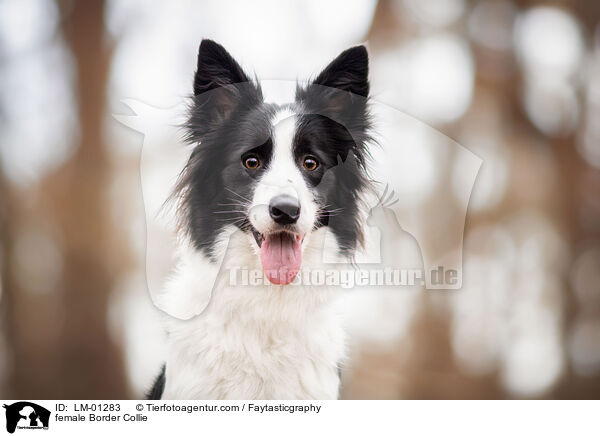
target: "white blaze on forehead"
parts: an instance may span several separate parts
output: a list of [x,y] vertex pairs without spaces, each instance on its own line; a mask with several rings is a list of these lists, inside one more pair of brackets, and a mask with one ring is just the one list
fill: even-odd
[[312,196],[294,156],[293,143],[297,124],[296,115],[288,108],[284,108],[273,117],[272,141],[273,145],[272,155],[267,169],[257,185],[253,197],[253,204],[250,214],[250,220],[254,227],[263,232],[267,232],[275,225],[268,212],[268,206],[273,197],[281,195],[289,195],[299,200],[300,206],[300,217],[296,225],[301,232],[306,233],[310,231],[314,224],[317,209]]
[[269,191],[270,196],[287,194],[299,199],[299,194],[298,190],[303,182],[302,176],[296,164],[293,153],[293,144],[296,122],[295,116],[289,111],[285,110],[277,114],[274,118],[272,137],[273,145],[273,152],[268,169],[261,180],[260,185],[265,189]]
[[287,119],[296,115],[293,110],[289,107],[286,106],[281,108],[277,111],[273,117],[272,122],[273,126],[276,126],[281,122]]

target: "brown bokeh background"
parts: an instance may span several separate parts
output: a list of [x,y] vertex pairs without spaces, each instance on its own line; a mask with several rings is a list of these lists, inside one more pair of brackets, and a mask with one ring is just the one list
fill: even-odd
[[[404,310],[388,314],[376,301],[362,328],[354,327],[350,356],[343,373],[342,398],[598,398],[600,391],[600,4],[592,1],[430,0],[335,2],[327,7],[314,3],[261,1],[250,7],[241,2],[172,2],[7,0],[0,4],[0,395],[4,398],[100,399],[140,397],[161,363],[159,315],[149,302],[144,279],[144,217],[139,181],[140,135],[118,124],[110,114],[127,111],[118,101],[131,97],[166,108],[189,93],[197,46],[202,37],[214,37],[264,79],[306,78],[344,47],[367,41],[372,60],[372,80],[375,97],[412,115],[473,151],[483,159],[466,223],[463,290],[416,292],[398,301]],[[416,180],[434,186],[424,201],[396,206],[415,215],[432,213],[446,192],[418,168]]]

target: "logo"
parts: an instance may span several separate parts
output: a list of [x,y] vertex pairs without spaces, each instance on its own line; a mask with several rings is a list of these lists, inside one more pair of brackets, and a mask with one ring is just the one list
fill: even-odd
[[[293,271],[303,286],[322,286],[322,277],[330,287],[345,282],[348,288],[371,286],[416,286],[428,289],[460,289],[462,285],[463,239],[468,207],[482,159],[463,146],[428,125],[381,102],[370,99],[368,103],[376,123],[376,141],[383,147],[372,147],[369,177],[376,181],[375,190],[363,197],[367,221],[363,228],[365,245],[352,260],[340,259],[339,252],[329,249],[337,244],[336,236],[330,229],[343,229],[347,221],[345,210],[352,210],[356,199],[350,198],[350,204],[323,205],[328,224],[320,237],[315,236],[311,250],[312,261]],[[172,186],[191,157],[193,147],[183,147],[179,128],[187,118],[188,105],[182,104],[166,109],[155,108],[135,100],[127,99],[122,101],[135,115],[114,115],[115,119],[145,136],[140,158],[140,177],[146,217],[146,280],[152,300],[163,312],[180,319],[188,319],[201,313],[208,305],[211,295],[194,305],[170,304],[173,299],[164,299],[165,250],[172,250],[169,259],[177,259],[176,250],[182,246],[177,230],[180,197],[173,198]],[[239,224],[252,213],[268,210],[269,205],[256,203],[236,192],[230,192],[215,213],[214,222],[225,223],[218,237],[219,249],[212,252],[211,267],[203,270],[203,284],[209,292],[225,284],[253,286],[269,285],[268,275],[281,269],[248,268],[237,253],[238,246],[247,247],[247,236]],[[363,169],[352,153],[344,157],[338,155],[337,163],[327,168],[319,182],[320,186],[325,187]],[[288,91],[292,96],[297,82],[281,81],[261,81],[262,89],[272,89],[276,100]],[[325,117],[344,127],[345,117],[321,104],[308,110],[309,114]],[[346,94],[338,89],[322,88],[324,100],[339,95],[339,101],[346,101]],[[252,95],[251,84],[236,85],[238,96]],[[351,101],[359,111],[368,102],[354,95]],[[272,185],[273,192],[295,189],[284,181],[282,186]],[[411,211],[416,207],[428,219],[420,219]],[[273,123],[289,123],[290,118],[284,116]],[[448,196],[439,194],[441,189],[448,190]],[[264,193],[270,187],[262,181]],[[343,112],[355,112],[346,106]],[[173,263],[166,268],[173,269],[177,266]],[[358,142],[365,138],[351,138]],[[345,131],[353,132],[349,125]]]
[[31,402],[22,401],[7,405],[2,405],[6,410],[6,428],[9,433],[14,433],[16,429],[42,429],[47,430],[49,425],[50,416],[51,412],[43,407]]

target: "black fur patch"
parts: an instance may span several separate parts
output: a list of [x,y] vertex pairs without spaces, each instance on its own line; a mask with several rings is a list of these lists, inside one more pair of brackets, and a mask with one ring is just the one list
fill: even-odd
[[309,181],[315,188],[319,197],[326,205],[325,213],[320,217],[318,225],[328,225],[336,236],[342,253],[351,255],[361,239],[361,232],[358,214],[360,193],[368,187],[366,144],[372,140],[369,134],[371,124],[367,100],[369,91],[368,72],[368,53],[362,45],[346,50],[334,60],[305,88],[297,88],[296,101],[301,106],[303,114],[300,118],[294,146],[295,153],[302,153],[305,149],[319,156],[325,164],[324,172],[315,176],[323,178],[317,180],[311,172]]
[[[197,248],[212,258],[216,238],[226,225],[233,224],[245,231],[251,231],[245,211],[252,199],[256,182],[270,161],[273,147],[271,139],[272,119],[279,107],[264,103],[260,87],[249,79],[240,66],[221,45],[209,40],[203,40],[200,46],[194,84],[194,92],[187,127],[187,139],[194,149],[177,185],[175,195],[181,199],[181,224]],[[343,252],[351,253],[360,239],[360,230],[357,215],[359,192],[367,186],[366,166],[369,117],[367,108],[368,84],[368,57],[365,47],[354,47],[342,53],[306,88],[298,88],[294,109],[300,113],[294,144],[294,153],[300,166],[304,154],[317,156],[322,164],[318,170],[304,175],[324,210],[315,227],[329,225],[338,238]],[[248,171],[242,165],[243,158],[250,153],[259,156],[262,164],[258,170]]]
[[165,373],[166,371],[166,367],[167,366],[163,365],[161,371],[155,380],[151,389],[146,395],[146,399],[151,400],[161,400],[164,390],[166,381],[166,377]]

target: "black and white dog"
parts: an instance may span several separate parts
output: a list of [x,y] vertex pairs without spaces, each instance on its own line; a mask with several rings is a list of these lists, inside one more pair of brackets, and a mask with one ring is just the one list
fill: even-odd
[[[151,391],[150,398],[191,399],[336,399],[339,387],[339,365],[344,355],[344,335],[334,304],[337,287],[291,284],[303,269],[324,268],[323,251],[348,260],[362,243],[363,208],[361,199],[371,186],[366,170],[370,126],[368,108],[368,54],[362,45],[341,52],[309,85],[297,87],[295,102],[282,106],[265,103],[259,84],[252,81],[224,48],[211,40],[201,41],[194,83],[194,95],[186,128],[189,141],[194,148],[176,188],[182,245],[179,263],[161,298],[187,309],[208,305],[201,314],[188,320],[166,319],[169,347],[165,368]],[[215,285],[208,279],[225,266],[261,271],[267,279],[262,285],[243,286],[222,280]]]

